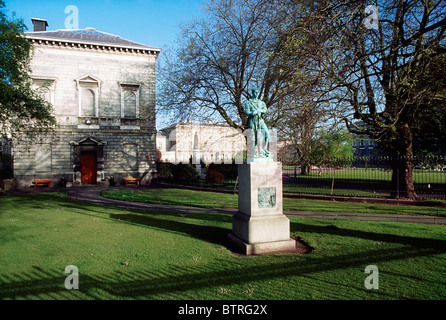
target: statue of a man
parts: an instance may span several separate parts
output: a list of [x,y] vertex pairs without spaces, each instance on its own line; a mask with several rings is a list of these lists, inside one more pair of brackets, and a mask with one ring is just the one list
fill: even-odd
[[[259,157],[260,158],[269,157],[269,152],[267,149],[269,138],[269,134],[268,129],[265,123],[263,118],[267,111],[266,104],[258,98],[259,93],[259,89],[255,88],[251,90],[252,94],[251,97],[245,104],[245,112],[248,117],[248,124],[251,130],[251,141],[253,153],[253,158]],[[262,133],[263,137],[263,151],[260,141],[259,137],[259,133]],[[258,148],[258,156],[256,156],[256,145]]]

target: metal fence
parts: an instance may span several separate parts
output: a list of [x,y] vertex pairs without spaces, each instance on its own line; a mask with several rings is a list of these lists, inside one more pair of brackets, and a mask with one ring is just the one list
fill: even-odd
[[413,179],[415,191],[418,197],[424,199],[433,199],[446,200],[446,157],[438,156],[432,157],[417,157],[412,159],[384,157],[360,157],[349,159],[329,159],[320,166],[313,166],[308,174],[302,174],[299,166],[283,166],[283,172],[284,192],[289,193],[362,197],[383,197],[396,196],[400,195],[399,184],[392,184],[392,176],[394,167],[397,175],[401,174],[406,160],[413,165]]
[[[404,170],[404,161],[409,161],[413,166],[413,181],[416,194],[421,199],[446,200],[446,157],[435,156],[437,157],[419,157],[412,159],[381,157],[360,157],[349,159],[331,159],[324,161],[324,165],[312,166],[307,174],[302,174],[300,166],[296,166],[283,164],[283,193],[357,197],[370,197],[377,198],[396,197],[400,194],[399,185],[393,186],[392,179],[393,167],[397,170]],[[200,169],[201,175],[195,173],[195,178],[192,174],[192,165],[182,167],[183,171],[178,171],[177,165],[166,163],[158,163],[159,180],[174,184],[237,191],[237,164],[231,164],[218,165],[213,167],[207,166]],[[176,171],[187,173],[184,179],[181,174],[175,174]],[[215,170],[222,174],[215,174]]]

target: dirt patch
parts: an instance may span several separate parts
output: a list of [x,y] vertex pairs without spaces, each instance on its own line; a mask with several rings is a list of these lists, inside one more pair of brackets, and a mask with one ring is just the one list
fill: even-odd
[[305,254],[306,254],[310,253],[313,249],[312,247],[305,242],[299,237],[294,237],[296,238],[292,238],[296,241],[296,250],[298,250],[298,253]]

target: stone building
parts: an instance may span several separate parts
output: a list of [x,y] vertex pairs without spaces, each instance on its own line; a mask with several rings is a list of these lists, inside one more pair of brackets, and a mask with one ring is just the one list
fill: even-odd
[[29,147],[24,144],[13,143],[14,175],[19,185],[23,187],[31,185],[33,180],[42,179],[52,179],[54,186],[64,180],[73,183],[98,183],[106,181],[110,178],[118,183],[127,177],[141,178],[141,183],[149,183],[153,172],[156,171],[155,78],[155,65],[160,49],[127,40],[120,37],[90,28],[47,31],[48,22],[41,19],[33,19],[34,31],[25,33],[35,50],[31,64],[33,84],[53,106],[58,126],[54,135],[45,139],[40,143]]
[[[353,140],[352,145],[355,157],[364,157],[382,156],[381,152],[378,146],[376,141],[365,134],[359,134],[353,133]],[[355,125],[364,129],[366,126],[363,121],[356,121]]]

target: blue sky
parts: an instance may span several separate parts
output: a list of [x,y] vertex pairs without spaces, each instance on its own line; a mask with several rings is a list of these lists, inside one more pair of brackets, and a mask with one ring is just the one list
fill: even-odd
[[29,30],[32,31],[31,18],[39,18],[48,20],[49,26],[48,30],[65,29],[65,19],[69,16],[65,12],[65,7],[72,4],[79,9],[79,28],[93,27],[98,30],[118,35],[127,39],[160,48],[173,43],[177,38],[179,31],[179,25],[181,21],[187,21],[195,17],[199,17],[202,0],[77,0],[5,0],[6,8],[10,14],[15,11],[17,16],[23,18]]

